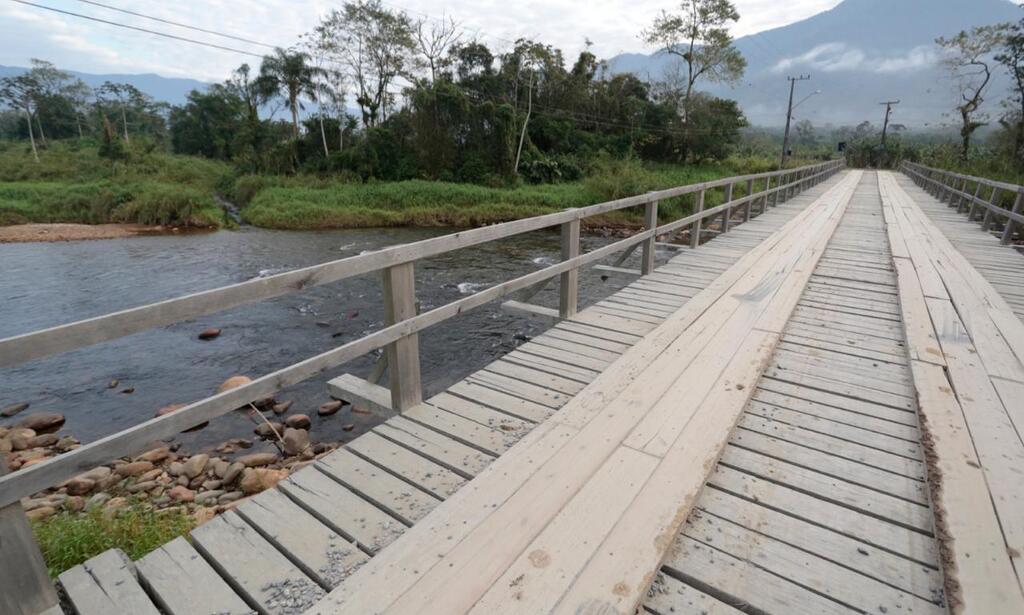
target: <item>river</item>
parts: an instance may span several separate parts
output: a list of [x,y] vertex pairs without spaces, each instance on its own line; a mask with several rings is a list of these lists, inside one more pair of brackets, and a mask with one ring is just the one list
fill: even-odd
[[[319,287],[81,349],[1,371],[0,407],[23,401],[31,402],[30,411],[55,411],[68,418],[62,431],[88,442],[146,420],[161,406],[198,400],[215,392],[219,384],[235,373],[257,377],[352,340],[383,327],[379,273]],[[0,339],[181,295],[443,234],[449,229],[381,229],[309,232],[272,231],[246,227],[240,230],[200,234],[61,243],[0,244]],[[478,246],[417,262],[417,295],[424,311],[557,261],[558,234],[547,230]],[[538,333],[540,327],[524,319],[503,314],[494,302],[429,329],[420,335],[422,374],[426,395],[438,392]],[[281,392],[276,399],[294,401],[291,413],[302,412],[312,417],[312,441],[346,441],[374,426],[379,418],[351,413],[347,406],[336,416],[319,418],[315,409],[328,399],[325,382],[343,371],[367,376],[374,361],[367,356]],[[178,436],[185,450],[202,450],[234,437],[252,438],[253,416],[237,411],[214,420],[206,429]],[[586,273],[581,275],[581,304],[585,305],[616,290],[623,282]],[[557,305],[556,281],[533,302]],[[196,335],[210,326],[224,330],[216,340],[200,341]],[[583,237],[584,251],[606,244],[610,239]]]

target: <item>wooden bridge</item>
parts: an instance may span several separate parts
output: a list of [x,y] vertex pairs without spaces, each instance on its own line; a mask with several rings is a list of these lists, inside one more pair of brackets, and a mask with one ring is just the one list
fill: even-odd
[[[62,613],[25,521],[19,499],[260,398],[376,349],[387,347],[390,390],[347,374],[330,381],[331,394],[387,415],[380,425],[260,495],[134,562],[111,550],[59,576],[66,613],[229,613],[575,613],[1024,613],[1024,256],[1011,244],[1024,234],[1021,187],[907,164],[900,172],[846,170],[836,163],[719,180],[430,239],[0,341],[0,368],[282,294],[382,270],[386,327],[358,340],[30,468],[0,477],[0,613]],[[422,400],[416,332],[467,310],[510,295],[507,309],[554,323],[546,332],[431,398]],[[562,262],[421,314],[415,310],[415,260],[550,226],[562,229]],[[646,230],[581,255],[580,223],[586,216],[643,206]],[[579,310],[576,287],[581,267],[617,256],[601,273],[636,277],[624,289]],[[657,202],[692,194],[696,212],[679,220],[659,222]],[[527,304],[541,284],[557,277],[561,288],[558,310]],[[634,248],[642,251],[639,270],[623,268]],[[684,244],[660,243],[684,231]]]

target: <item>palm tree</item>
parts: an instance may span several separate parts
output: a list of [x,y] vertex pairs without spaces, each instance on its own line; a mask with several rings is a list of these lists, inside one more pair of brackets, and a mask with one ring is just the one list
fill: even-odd
[[287,99],[292,116],[294,138],[299,138],[298,111],[304,108],[299,100],[300,96],[308,96],[311,100],[316,100],[316,89],[314,81],[319,69],[309,64],[310,56],[302,51],[293,51],[277,48],[273,55],[265,56],[260,67],[260,83],[268,97],[279,95]]

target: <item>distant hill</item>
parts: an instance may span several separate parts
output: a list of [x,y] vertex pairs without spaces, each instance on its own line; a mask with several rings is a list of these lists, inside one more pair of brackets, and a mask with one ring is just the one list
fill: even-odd
[[[823,93],[808,101],[793,114],[798,118],[809,118],[816,124],[835,123],[880,122],[884,110],[877,103],[882,100],[901,99],[903,103],[895,109],[893,121],[915,126],[944,122],[942,115],[950,110],[955,99],[950,81],[937,63],[940,49],[933,43],[937,36],[950,36],[969,27],[1021,19],[1024,12],[1009,0],[846,0],[834,8],[790,25],[737,39],[736,44],[748,62],[747,74],[737,87],[701,85],[713,94],[737,99],[754,125],[774,126],[784,123],[788,87],[785,76],[808,72],[813,79],[797,84],[798,99],[819,88]],[[644,78],[659,79],[675,59],[665,54],[622,54],[609,60],[612,72],[633,72]],[[987,109],[997,115],[999,101],[1003,96],[1009,81],[1001,72],[988,97]]]
[[[188,93],[194,89],[204,90],[209,84],[197,80],[181,78],[168,78],[153,74],[95,74],[67,71],[84,82],[91,87],[98,87],[106,81],[125,83],[129,83],[156,100],[178,105],[183,104]],[[0,77],[22,74],[27,68],[0,65]]]

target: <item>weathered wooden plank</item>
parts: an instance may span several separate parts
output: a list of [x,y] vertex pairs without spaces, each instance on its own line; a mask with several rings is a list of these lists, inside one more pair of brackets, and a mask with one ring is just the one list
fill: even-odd
[[249,605],[257,607],[260,612],[275,615],[283,615],[301,611],[313,605],[326,594],[324,590],[309,578],[235,513],[230,511],[216,517],[191,532],[193,545],[216,570]]
[[411,421],[418,423],[443,434],[474,449],[482,451],[493,456],[497,456],[503,453],[515,443],[517,438],[510,433],[499,429],[494,429],[446,410],[426,404],[421,404],[409,410],[403,415]]
[[477,449],[472,448],[440,433],[407,420],[397,417],[374,429],[378,434],[386,438],[404,446],[466,478],[471,478],[484,469],[493,458]]
[[466,483],[466,479],[445,467],[431,461],[404,447],[382,437],[371,431],[347,444],[346,448],[417,487],[441,499],[447,498]]
[[359,457],[354,453],[342,448],[323,458],[317,464],[319,469],[344,485],[355,493],[408,525],[412,525],[432,510],[440,501]]
[[110,549],[63,573],[58,577],[69,601],[79,615],[106,615],[110,613],[129,613],[143,615],[160,615],[159,611],[139,584],[134,566],[130,559],[119,549]]
[[253,611],[201,556],[184,537],[178,537],[154,550],[135,563],[140,582],[159,608],[170,615],[247,615]]

